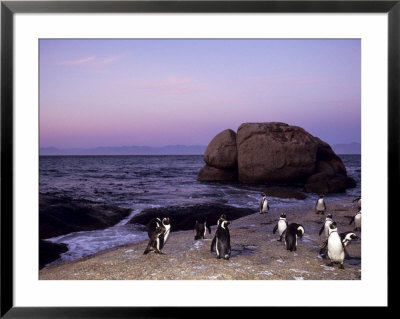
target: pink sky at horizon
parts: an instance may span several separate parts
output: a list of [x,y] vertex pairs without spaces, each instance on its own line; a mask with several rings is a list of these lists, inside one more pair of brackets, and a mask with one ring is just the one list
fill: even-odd
[[282,122],[303,127],[307,131],[331,144],[361,142],[361,40],[353,40],[83,40],[40,40],[40,147],[55,147],[59,148],[136,145],[158,146],[179,144],[190,145],[207,145],[216,134],[228,128],[235,130],[244,122]]

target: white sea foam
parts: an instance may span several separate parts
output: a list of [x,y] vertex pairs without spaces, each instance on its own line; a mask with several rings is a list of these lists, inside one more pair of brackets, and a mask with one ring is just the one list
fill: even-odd
[[56,260],[54,263],[61,261],[68,261],[94,254],[99,251],[110,249],[119,246],[147,239],[148,237],[147,233],[139,230],[133,225],[127,225],[123,226],[115,226],[104,230],[84,231],[72,233],[48,239],[50,241],[54,243],[65,243],[68,247],[68,252],[61,254],[60,259]]

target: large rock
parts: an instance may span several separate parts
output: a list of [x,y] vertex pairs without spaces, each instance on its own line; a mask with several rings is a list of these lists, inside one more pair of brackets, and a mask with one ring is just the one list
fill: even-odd
[[199,171],[197,179],[200,181],[216,182],[227,181],[236,181],[237,179],[237,172],[236,170],[228,169],[221,169],[212,167],[208,165],[206,165]]
[[299,200],[303,200],[307,198],[307,196],[301,192],[300,192],[288,187],[281,187],[274,186],[270,187],[264,188],[263,193],[267,194],[267,197],[289,198],[294,198]]
[[290,126],[288,124],[275,122],[267,123],[246,123],[241,125],[238,130],[237,137],[238,161],[238,171],[239,181],[247,183],[281,183],[305,181],[308,177],[314,173],[316,167],[318,144],[315,138],[300,127]]
[[195,221],[207,217],[209,225],[216,225],[216,223],[221,214],[225,214],[228,220],[232,220],[255,213],[255,210],[244,208],[238,208],[222,204],[216,204],[202,204],[179,206],[174,206],[144,209],[142,212],[132,217],[132,219],[128,222],[131,224],[137,224],[146,225],[152,218],[157,217],[163,218],[164,217],[169,217],[171,222],[171,231],[191,230],[194,229]]
[[355,180],[347,176],[338,174],[328,174],[324,172],[315,174],[308,178],[304,186],[304,190],[309,193],[327,194],[330,193],[339,193],[344,192],[348,188],[352,188],[356,186]]
[[109,205],[102,203],[94,202],[82,199],[74,199],[66,197],[58,197],[40,193],[39,196],[39,238],[42,239],[54,237],[73,232],[101,229],[111,227],[130,214],[132,210]]
[[[226,130],[217,135],[210,143],[204,156],[205,166],[198,172],[198,181],[239,181],[245,183],[252,183],[272,185],[279,184],[307,183],[306,190],[317,189],[325,189],[324,193],[333,192],[342,192],[344,188],[352,187],[355,181],[347,176],[346,168],[341,160],[327,143],[311,135],[302,128],[278,122],[268,122],[264,123],[244,123],[238,129],[236,136],[232,130]],[[323,173],[333,179],[322,186],[322,178],[316,183],[308,181],[310,177],[319,173]],[[236,139],[236,148],[233,144]],[[236,149],[237,157],[234,155]]]
[[214,137],[209,144],[204,154],[204,160],[208,165],[216,168],[225,169],[235,169],[237,166],[237,159],[236,138],[236,134],[232,129],[228,129],[223,131]]
[[337,156],[329,145],[325,142],[316,137],[315,138],[318,144],[317,154],[316,173],[324,172],[328,174],[336,174],[347,175],[346,169],[341,159]]

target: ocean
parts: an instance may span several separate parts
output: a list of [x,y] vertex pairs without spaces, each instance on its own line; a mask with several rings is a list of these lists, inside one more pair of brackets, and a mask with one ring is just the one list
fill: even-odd
[[[67,261],[90,255],[100,251],[146,239],[147,235],[141,228],[134,225],[126,225],[130,218],[146,208],[189,204],[210,203],[222,203],[233,206],[251,208],[257,211],[264,185],[245,185],[238,183],[207,183],[197,181],[197,173],[204,164],[203,155],[192,155],[136,156],[41,156],[39,163],[39,192],[57,196],[64,196],[102,202],[133,210],[129,217],[122,220],[112,227],[102,230],[76,232],[49,239],[48,240],[57,243],[64,243],[68,245],[68,252],[61,255],[60,259],[54,262]],[[341,194],[329,194],[325,196],[326,201],[361,196],[361,155],[339,155],[346,166],[348,176],[356,180],[357,186]],[[288,199],[269,197],[270,208],[316,203],[317,194],[305,194],[309,196],[304,200]],[[301,187],[297,187],[296,191],[302,191]]]

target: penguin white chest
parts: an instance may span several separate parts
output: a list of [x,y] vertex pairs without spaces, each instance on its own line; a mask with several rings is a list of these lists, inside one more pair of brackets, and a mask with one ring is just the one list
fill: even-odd
[[318,199],[317,205],[316,206],[317,210],[321,211],[325,209],[324,207],[324,203],[323,199]]
[[168,225],[163,226],[167,229],[166,230],[164,236],[164,246],[166,242],[170,232],[170,227],[172,226]]
[[330,235],[328,241],[328,256],[332,261],[337,262],[343,262],[344,258],[344,249],[339,235],[335,232]]
[[280,220],[279,219],[278,226],[279,235],[283,235],[282,234],[286,229],[287,228],[286,221],[284,220]]
[[268,203],[267,199],[264,199],[263,202],[262,208],[262,212],[266,212],[267,211]]
[[206,221],[204,224],[204,230],[203,237],[206,237],[207,228]]
[[362,228],[361,227],[361,214],[357,214],[355,217],[354,222],[356,227]]

